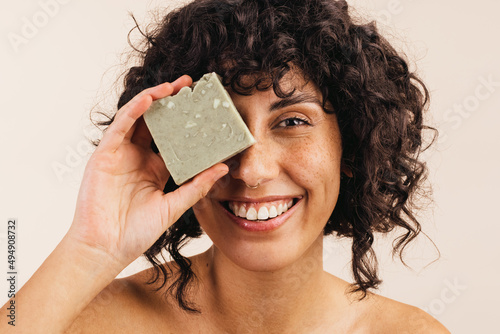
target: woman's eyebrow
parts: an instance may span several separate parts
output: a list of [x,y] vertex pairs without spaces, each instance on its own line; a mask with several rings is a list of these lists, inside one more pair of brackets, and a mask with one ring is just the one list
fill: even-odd
[[323,108],[323,106],[320,100],[316,97],[310,94],[301,92],[302,93],[295,94],[289,97],[282,98],[277,101],[272,103],[269,109],[271,112],[289,106],[296,104],[303,103],[314,103],[318,105],[322,108]]

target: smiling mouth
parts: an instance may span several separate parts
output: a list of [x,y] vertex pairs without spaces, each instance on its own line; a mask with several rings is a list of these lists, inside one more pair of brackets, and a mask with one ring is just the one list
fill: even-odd
[[222,206],[227,210],[234,215],[251,221],[262,222],[270,220],[283,214],[296,204],[299,199],[297,198],[281,200],[271,202],[257,203],[230,201],[221,202]]

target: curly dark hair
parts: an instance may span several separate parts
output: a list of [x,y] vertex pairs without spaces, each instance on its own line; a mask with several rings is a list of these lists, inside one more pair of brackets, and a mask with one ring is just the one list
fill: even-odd
[[[145,38],[141,48],[132,47],[139,53],[141,64],[128,70],[124,82],[124,90],[119,99],[119,109],[141,91],[164,82],[170,82],[186,73],[196,80],[209,71],[220,74],[225,86],[240,94],[249,95],[253,89],[264,90],[272,88],[277,96],[284,97],[292,94],[281,89],[280,80],[290,71],[298,68],[307,80],[311,80],[322,90],[325,113],[336,113],[342,138],[343,165],[353,173],[352,177],[342,177],[338,202],[324,228],[324,235],[335,233],[339,236],[352,238],[352,271],[355,282],[350,292],[361,292],[364,299],[368,289],[377,287],[381,282],[377,275],[377,261],[372,247],[375,232],[388,232],[399,226],[405,232],[393,242],[393,255],[398,254],[402,261],[404,247],[419,234],[421,227],[414,214],[414,195],[427,174],[425,164],[418,159],[424,147],[422,130],[431,129],[423,124],[423,113],[428,102],[428,92],[422,81],[410,70],[407,62],[378,32],[375,23],[356,24],[349,14],[346,1],[320,0],[287,1],[279,0],[197,0],[167,14],[159,24],[143,33],[137,24],[131,31],[137,28]],[[182,256],[179,251],[190,239],[202,236],[202,230],[191,208],[143,254],[154,266],[154,274],[149,284],[163,279],[162,288],[173,271],[156,257],[166,248],[180,270],[176,279],[167,291],[175,297],[182,309],[199,313],[187,299],[186,290],[194,278],[190,260]],[[170,178],[163,191],[168,192],[178,188]],[[110,125],[112,118],[99,125]],[[326,108],[327,101],[331,103],[333,110]],[[248,77],[255,78],[249,84]]]

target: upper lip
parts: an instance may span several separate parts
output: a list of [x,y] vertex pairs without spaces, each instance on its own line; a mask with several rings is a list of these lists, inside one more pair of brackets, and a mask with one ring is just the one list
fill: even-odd
[[276,196],[278,195],[274,196],[268,196],[256,198],[252,197],[241,196],[237,197],[223,198],[218,199],[218,201],[223,202],[229,201],[234,202],[260,203],[265,202],[270,202],[282,200],[295,199],[295,198],[299,199],[303,197],[302,195],[288,195],[282,196],[284,195]]

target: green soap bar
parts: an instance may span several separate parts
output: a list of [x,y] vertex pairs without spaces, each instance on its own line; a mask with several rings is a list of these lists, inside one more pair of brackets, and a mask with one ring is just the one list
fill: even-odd
[[144,115],[144,119],[172,177],[176,184],[180,185],[202,171],[241,152],[256,142],[234,105],[228,93],[224,88],[217,73],[207,73],[201,79],[193,84],[194,88],[184,87],[174,96],[170,96],[154,101]]

